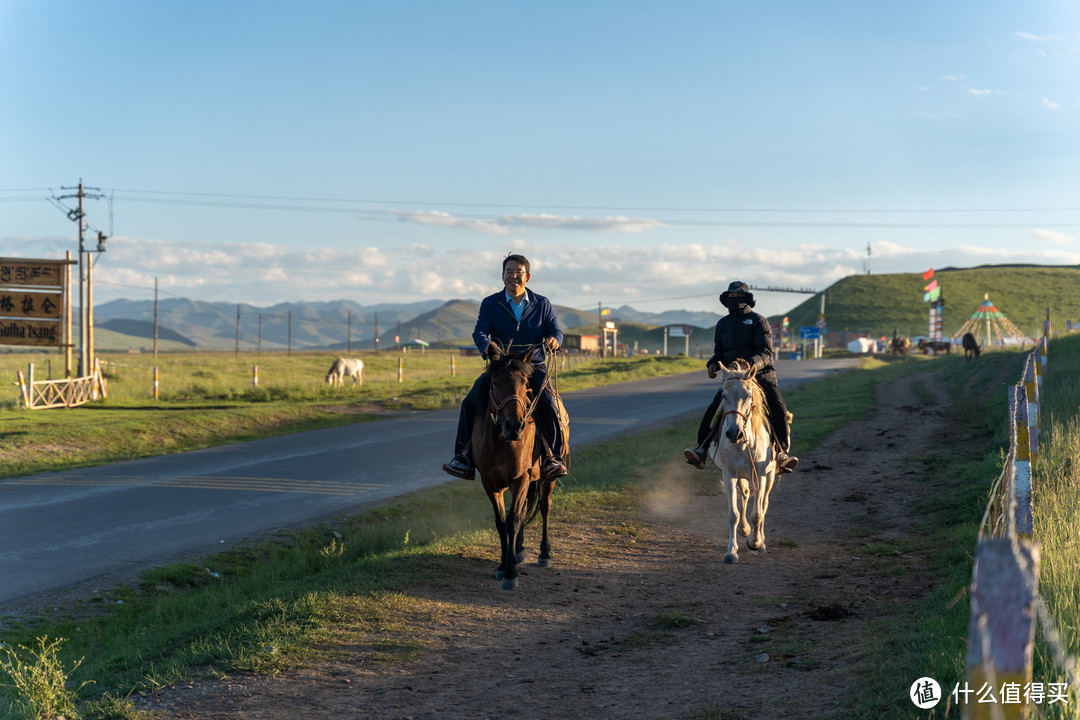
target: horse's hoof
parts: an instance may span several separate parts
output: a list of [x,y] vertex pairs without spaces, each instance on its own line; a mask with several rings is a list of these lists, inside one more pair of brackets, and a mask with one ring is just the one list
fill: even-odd
[[526,558],[526,554],[523,550],[515,556],[515,563],[520,564],[524,562]]
[[763,542],[759,548],[758,548],[757,552],[760,554],[767,554],[767,549],[764,543]]
[[539,558],[537,562],[537,566],[547,568],[552,566],[552,559],[548,558]]
[[504,578],[502,584],[502,589],[507,590],[512,590],[516,588],[518,583],[518,577],[512,578]]
[[501,568],[496,570],[495,577],[496,580],[502,580],[504,576],[504,572]]
[[752,542],[753,541],[748,540],[746,544],[748,549],[755,551],[759,550],[762,545],[760,542],[756,543]]
[[733,553],[729,553],[724,555],[723,562],[726,564],[736,564],[739,562],[738,555]]

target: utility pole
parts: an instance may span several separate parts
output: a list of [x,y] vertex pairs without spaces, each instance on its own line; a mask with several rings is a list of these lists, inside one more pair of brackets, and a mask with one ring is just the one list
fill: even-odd
[[153,354],[155,361],[158,356],[158,278],[155,276],[154,285],[154,304],[153,319],[154,323],[153,330]]
[[602,302],[598,302],[598,330],[600,338],[600,345],[601,357],[602,359],[606,357],[606,336],[604,332],[604,328],[602,316],[603,315],[602,308]]
[[[84,209],[84,199],[101,199],[105,197],[98,188],[85,188],[81,180],[76,188],[62,187],[63,190],[76,190],[75,194],[60,196],[59,200],[73,198],[78,198],[78,208],[67,211],[67,217],[78,224],[78,248],[80,323],[80,346],[79,377],[85,377],[90,371],[93,350],[92,329],[92,311],[89,307],[93,297],[88,295],[87,288],[91,272],[89,252],[85,246],[85,232],[87,228]],[[106,236],[99,231],[97,252],[104,252]],[[98,192],[86,192],[90,190]]]

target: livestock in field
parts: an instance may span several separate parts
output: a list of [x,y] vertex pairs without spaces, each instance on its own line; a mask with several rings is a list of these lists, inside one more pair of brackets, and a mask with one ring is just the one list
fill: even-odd
[[924,356],[932,352],[936,355],[942,352],[946,354],[950,354],[952,345],[947,341],[942,341],[928,340],[924,338],[920,338],[917,346]]
[[903,356],[907,354],[911,348],[911,342],[910,338],[894,336],[891,342],[891,350],[894,354]]
[[326,377],[326,383],[339,387],[343,386],[345,377],[351,377],[354,384],[363,384],[364,364],[362,360],[356,359],[338,358],[333,363]]
[[[496,572],[496,579],[501,579],[503,589],[514,589],[518,583],[517,565],[525,560],[524,529],[539,513],[543,522],[538,563],[539,567],[551,567],[552,559],[549,531],[549,518],[556,479],[546,480],[541,477],[541,447],[533,414],[536,407],[536,398],[531,397],[529,381],[533,371],[532,356],[541,346],[534,346],[523,352],[509,353],[493,342],[486,350],[488,365],[482,378],[488,398],[487,411],[477,416],[472,433],[472,453],[474,464],[493,509],[501,546],[501,560]],[[556,406],[566,442],[569,447],[568,417],[560,399],[556,393]],[[510,505],[507,509],[504,493],[510,490]]]
[[721,479],[728,506],[729,534],[724,563],[738,563],[738,543],[736,533],[747,538],[747,548],[766,553],[764,520],[769,506],[769,497],[777,475],[776,454],[766,410],[764,395],[755,379],[756,367],[732,370],[721,364],[722,400],[717,413],[717,438],[709,453],[721,471]]
[[963,335],[962,340],[962,346],[965,352],[965,360],[969,360],[973,358],[977,359],[981,353],[981,348],[972,333],[968,332]]

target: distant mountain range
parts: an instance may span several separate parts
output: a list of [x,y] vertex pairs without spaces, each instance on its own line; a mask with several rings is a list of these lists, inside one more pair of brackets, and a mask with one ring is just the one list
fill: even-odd
[[[414,339],[442,346],[469,346],[479,304],[471,300],[431,301],[365,306],[349,301],[286,303],[268,307],[171,299],[158,303],[159,349],[252,350],[317,349],[337,352],[374,349],[377,336],[379,349],[389,350]],[[933,276],[947,302],[943,315],[943,332],[950,337],[988,300],[1030,336],[1039,335],[1048,310],[1059,329],[1080,321],[1080,266],[997,265],[972,268],[941,268]],[[928,303],[924,302],[924,287],[928,284],[920,272],[882,275],[854,275],[842,279],[788,312],[789,336],[797,342],[801,327],[815,327],[823,308],[831,344],[846,344],[847,335],[891,336],[894,331],[906,337],[928,334]],[[623,305],[601,319],[617,322],[620,342],[652,352],[662,349],[665,324],[695,327],[688,342],[677,338],[669,351],[712,354],[712,330],[720,314],[683,311],[647,313]],[[96,347],[102,350],[148,349],[152,346],[154,311],[153,301],[118,300],[95,307]],[[600,319],[598,312],[555,306],[565,332],[595,335]],[[783,315],[770,318],[779,325]]]
[[[350,301],[282,303],[271,307],[175,299],[158,302],[157,317],[159,348],[167,341],[169,349],[195,348],[207,350],[239,349],[245,351],[260,349],[269,351],[290,349],[362,350],[375,348],[390,349],[402,343],[420,340],[435,346],[469,346],[480,303],[471,300],[425,301],[403,304],[388,303],[366,306]],[[95,327],[111,332],[95,334],[96,346],[102,350],[152,347],[154,328],[154,301],[120,299],[94,307]],[[660,326],[672,324],[712,327],[719,318],[718,314],[686,311],[641,312],[624,305],[602,319],[647,326]],[[564,331],[597,332],[599,313],[555,306]]]

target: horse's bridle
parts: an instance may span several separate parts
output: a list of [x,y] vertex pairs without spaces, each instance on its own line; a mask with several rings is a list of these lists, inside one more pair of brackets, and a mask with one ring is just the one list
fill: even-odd
[[738,416],[747,422],[751,422],[751,417],[753,410],[753,403],[751,403],[749,410],[745,413],[739,411],[738,409],[725,411],[722,413],[721,417],[725,417],[728,415],[734,414]]
[[[500,425],[499,415],[506,405],[513,401],[517,401],[522,406],[523,414],[522,422],[525,422],[532,416],[537,406],[539,398],[539,392],[529,405],[517,394],[509,395],[500,402],[497,401],[494,395],[493,388],[489,386],[489,405],[492,410],[489,414],[494,425]],[[541,388],[541,393],[543,392],[543,388]]]

